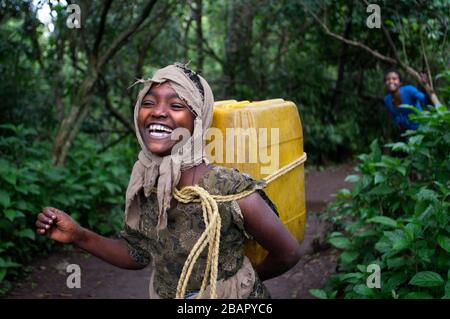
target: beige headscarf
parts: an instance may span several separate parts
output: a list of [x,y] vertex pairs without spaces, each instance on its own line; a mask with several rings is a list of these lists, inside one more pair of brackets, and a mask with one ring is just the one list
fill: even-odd
[[[140,215],[139,206],[135,197],[143,187],[145,196],[149,196],[157,180],[157,193],[159,212],[157,230],[165,229],[167,225],[167,210],[170,206],[173,188],[178,184],[181,172],[203,162],[208,163],[204,149],[205,135],[212,122],[213,106],[214,100],[212,90],[204,78],[198,75],[204,92],[204,96],[200,93],[199,89],[184,71],[181,64],[174,64],[158,70],[151,79],[137,81],[144,84],[144,88],[139,93],[134,112],[134,121],[137,138],[142,149],[134,166],[131,174],[129,184],[126,192],[125,223],[132,228],[138,229]],[[138,128],[138,115],[143,99],[154,83],[160,84],[169,80],[170,85],[178,95],[182,99],[190,106],[197,116],[194,121],[194,130],[192,135],[175,154],[160,157],[150,152],[144,143]]]

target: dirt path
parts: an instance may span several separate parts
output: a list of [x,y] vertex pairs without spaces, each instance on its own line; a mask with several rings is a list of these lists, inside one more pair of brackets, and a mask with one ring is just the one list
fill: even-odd
[[[150,270],[146,269],[137,271],[121,270],[83,252],[77,249],[68,249],[53,254],[49,257],[37,260],[32,265],[32,271],[21,283],[17,283],[15,288],[7,298],[148,298],[148,279]],[[338,252],[334,249],[316,250],[317,238],[323,238],[326,229],[318,213],[332,198],[332,194],[342,187],[350,187],[350,185],[344,182],[344,178],[352,172],[352,166],[348,164],[319,171],[315,170],[309,171],[306,175],[307,221],[305,238],[301,245],[303,257],[295,267],[283,275],[265,282],[269,289],[273,298],[312,298],[308,291],[312,288],[321,288],[330,274],[334,272]],[[79,264],[82,270],[81,283],[81,289],[69,289],[66,285],[67,274],[66,269],[67,264]]]

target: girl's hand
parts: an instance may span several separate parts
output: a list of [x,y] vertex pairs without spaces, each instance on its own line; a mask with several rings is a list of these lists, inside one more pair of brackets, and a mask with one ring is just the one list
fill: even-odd
[[36,222],[36,230],[39,235],[46,236],[51,239],[63,243],[71,243],[77,240],[81,236],[81,232],[82,228],[66,213],[58,209],[50,207],[46,207],[38,214]]
[[427,74],[428,73],[422,72],[419,73],[422,84],[427,85],[431,84],[430,83],[429,78]]

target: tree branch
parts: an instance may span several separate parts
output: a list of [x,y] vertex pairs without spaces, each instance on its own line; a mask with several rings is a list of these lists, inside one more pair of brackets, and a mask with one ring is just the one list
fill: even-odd
[[307,8],[305,4],[303,4],[304,10],[311,15],[318,24],[322,27],[326,34],[336,39],[352,46],[360,48],[366,51],[378,59],[391,64],[397,64],[397,60],[388,56],[384,55],[360,42],[352,40],[347,39],[338,34],[331,31],[330,30],[325,23],[324,23],[312,12]]
[[[156,20],[149,20],[142,24],[135,33],[139,33],[146,28],[151,22],[152,27],[149,32],[145,35],[142,46],[137,48],[138,54],[137,62],[135,66],[135,77],[139,77],[143,76],[142,71],[145,59],[152,44],[159,34],[160,31],[165,25],[169,20],[171,13],[170,9],[174,6],[175,2],[171,2],[156,13]],[[127,81],[129,80],[127,77]]]
[[99,44],[100,45],[104,32],[107,15],[113,1],[114,0],[106,0],[102,11],[101,18],[98,28],[98,31],[95,40],[93,50],[93,54],[96,59],[98,55]]
[[[161,28],[162,28],[169,18],[171,14],[170,9],[171,9],[175,6],[176,2],[172,2],[166,1],[167,5],[155,13],[155,16],[161,21],[162,19],[163,23],[162,24],[155,27],[158,31],[156,34],[158,33]],[[141,24],[136,31],[136,33],[138,33],[147,28],[151,25],[154,27],[155,20],[147,20],[146,22]]]
[[313,12],[309,11],[305,4],[303,4],[304,10],[310,14],[324,30],[326,34],[330,35],[332,37],[355,47],[361,48],[380,60],[396,65],[398,64],[403,69],[418,82],[430,97],[432,103],[436,106],[441,104],[433,88],[427,83],[423,83],[419,72],[414,69],[399,58],[397,51],[391,37],[382,24],[383,31],[391,47],[394,51],[396,57],[395,59],[391,57],[384,55],[357,41],[350,40],[330,31],[326,24],[321,21]]
[[209,45],[205,38],[203,38],[204,50],[204,51],[223,66],[225,62],[224,61],[224,60],[219,57],[216,53]]
[[100,58],[96,67],[100,70],[104,64],[126,43],[129,38],[139,27],[145,20],[149,15],[153,8],[157,0],[149,0],[147,4],[143,9],[141,14],[139,17],[131,27],[123,32],[115,39],[111,45],[106,51]]
[[114,118],[116,118],[119,122],[123,124],[127,130],[128,131],[134,133],[135,131],[134,125],[122,114],[116,109],[113,106],[105,89],[105,92],[103,92],[103,96],[106,108]]
[[130,133],[128,130],[121,135],[114,141],[113,141],[102,148],[97,152],[101,153],[105,152],[108,149],[112,147],[117,144],[130,134]]
[[423,40],[422,30],[421,29],[420,36],[421,46],[423,58],[424,60],[427,74],[426,75],[428,78],[428,82],[432,89],[434,90],[434,86],[433,84],[431,72],[429,64],[427,55],[426,54],[425,48]]

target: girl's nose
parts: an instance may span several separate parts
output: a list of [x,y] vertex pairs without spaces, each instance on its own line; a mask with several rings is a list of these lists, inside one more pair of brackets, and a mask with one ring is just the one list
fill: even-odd
[[155,117],[167,117],[167,109],[168,109],[167,105],[164,104],[166,103],[158,103],[153,109],[152,116]]

